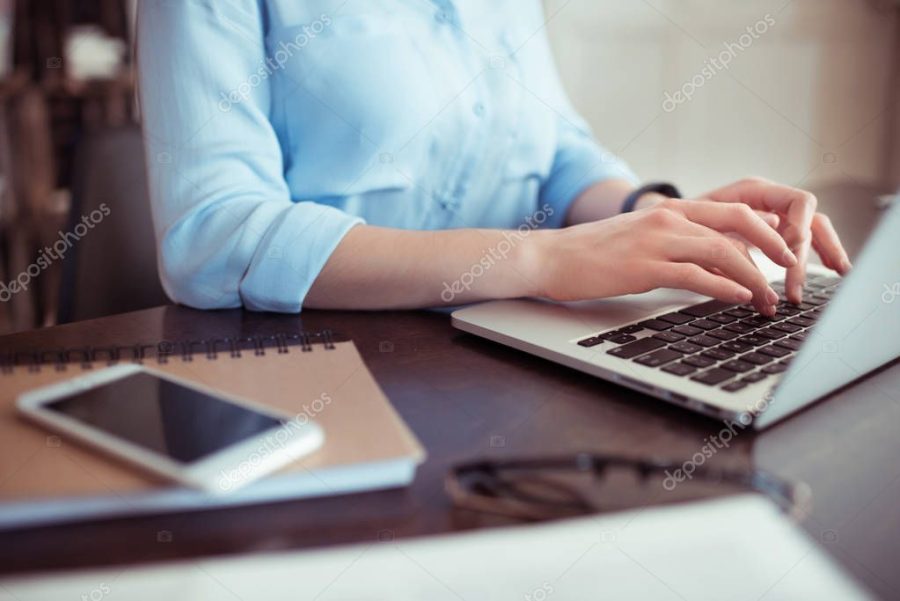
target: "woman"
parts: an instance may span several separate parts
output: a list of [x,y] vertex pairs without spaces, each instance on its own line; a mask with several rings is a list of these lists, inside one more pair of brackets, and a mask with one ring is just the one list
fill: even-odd
[[753,303],[760,312],[772,314],[778,298],[749,257],[743,240],[757,246],[787,270],[787,297],[799,303],[810,244],[829,267],[843,274],[851,265],[828,219],[815,212],[815,198],[807,192],[759,179],[741,180],[693,200],[675,200],[672,186],[641,187],[629,168],[596,144],[565,96],[552,63],[539,1],[419,0],[148,0],[139,3],[139,82],[162,279],[167,292],[176,301],[199,308],[245,307],[255,310],[298,312],[302,307],[358,309],[415,308],[507,297],[536,296],[559,300],[591,299],[666,287],[683,288],[728,301]]

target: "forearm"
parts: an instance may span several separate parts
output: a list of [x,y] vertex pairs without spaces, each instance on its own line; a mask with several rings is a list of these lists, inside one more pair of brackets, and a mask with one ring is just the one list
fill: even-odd
[[[619,179],[608,179],[597,183],[584,190],[572,203],[567,214],[566,225],[573,225],[605,219],[619,214],[627,195],[634,190],[634,186],[628,181]],[[651,206],[666,198],[658,194],[650,193],[641,196],[635,206],[635,210]]]
[[541,291],[537,280],[540,270],[536,268],[537,257],[526,238],[540,236],[542,232],[529,231],[524,234],[514,230],[464,229],[437,231],[413,231],[361,225],[350,230],[332,254],[304,300],[304,307],[336,309],[386,309],[417,308],[459,304],[490,299],[538,295]]
[[599,182],[585,189],[571,204],[566,217],[566,225],[573,225],[605,219],[619,214],[625,198],[634,188],[633,184],[623,179],[608,179]]

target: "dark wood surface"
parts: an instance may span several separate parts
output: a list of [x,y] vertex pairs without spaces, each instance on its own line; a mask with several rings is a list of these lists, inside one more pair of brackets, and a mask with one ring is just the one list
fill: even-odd
[[[328,328],[351,335],[381,386],[426,447],[429,457],[409,489],[241,508],[112,520],[0,533],[0,570],[6,573],[58,568],[133,563],[186,557],[395,539],[497,524],[501,522],[453,509],[443,490],[443,477],[452,463],[473,457],[594,451],[644,456],[688,458],[722,425],[619,387],[452,329],[446,314],[423,312],[363,313],[306,311],[302,317],[258,314],[243,311],[205,312],[169,306],[0,338],[1,351],[111,344],[191,337],[264,334],[300,328]],[[882,597],[900,597],[900,574],[896,569],[900,548],[900,449],[900,364],[895,363],[762,434],[744,432],[711,460],[718,465],[761,468],[810,485],[814,496],[813,512],[803,525],[820,544]]]
[[[352,336],[374,376],[427,449],[428,457],[409,489],[219,510],[121,519],[0,533],[0,573],[159,561],[180,558],[331,545],[348,542],[375,542],[506,523],[454,509],[443,490],[443,478],[452,464],[475,457],[596,451],[642,457],[688,458],[722,428],[722,424],[585,375],[454,330],[446,314],[425,312],[352,313],[307,311],[301,316],[258,314],[243,311],[203,312],[171,306],[1,337],[0,352],[220,336],[272,334],[281,331],[328,328]],[[714,465],[768,470],[786,479],[805,482],[813,489],[813,512],[802,524],[815,541],[881,598],[900,598],[900,404],[900,363],[896,362],[763,433],[743,432],[710,460]],[[879,189],[817,189],[824,210],[833,216],[853,259],[877,216],[870,199]]]

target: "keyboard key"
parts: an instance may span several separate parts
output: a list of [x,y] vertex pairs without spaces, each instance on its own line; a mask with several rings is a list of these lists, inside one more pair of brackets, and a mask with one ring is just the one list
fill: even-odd
[[592,347],[602,343],[603,339],[599,337],[591,337],[580,341],[579,340],[577,344],[584,347]]
[[708,385],[717,385],[733,377],[734,373],[731,371],[715,367],[692,377],[691,380],[699,382]]
[[691,316],[681,313],[671,313],[658,317],[657,319],[665,321],[671,323],[675,325],[682,325],[689,322],[694,320],[695,318]]
[[735,332],[741,334],[748,333],[755,330],[757,328],[741,322],[737,322],[724,326],[724,329]]
[[783,331],[771,327],[760,330],[758,330],[753,334],[755,335],[767,338],[771,340],[781,338],[787,335],[787,333]]
[[717,345],[721,343],[721,340],[711,337],[705,335],[701,335],[690,339],[691,343],[704,347],[712,347]]
[[735,340],[727,342],[721,344],[719,348],[738,353],[746,352],[752,350],[752,346]]
[[710,320],[703,319],[699,319],[691,323],[692,326],[706,330],[710,330],[717,329],[722,325]]
[[755,334],[741,336],[738,341],[743,343],[755,346],[759,346],[767,344],[770,341],[767,338],[758,336],[754,333]]
[[728,324],[733,322],[738,319],[725,313],[720,313],[718,314],[712,315],[705,319],[722,324]]
[[741,359],[736,359],[723,363],[720,367],[731,371],[741,373],[749,371],[753,369],[755,365],[739,360]]
[[619,334],[608,339],[610,343],[611,342],[617,344],[623,344],[635,341],[638,339],[634,336],[629,334]]
[[639,332],[644,328],[638,324],[634,324],[623,327],[617,331],[624,334],[631,334]]
[[775,360],[775,357],[760,353],[756,352],[752,352],[740,356],[739,360],[756,365],[763,365],[771,362]]
[[763,347],[757,350],[757,352],[776,358],[781,358],[786,356],[790,354],[793,349],[783,347],[783,345],[777,345],[778,343],[774,345]]
[[657,331],[667,330],[673,326],[673,324],[663,321],[656,319],[651,319],[639,323],[639,325],[645,328]]
[[785,322],[779,323],[772,326],[775,329],[783,331],[789,333],[794,333],[800,331],[802,328],[799,326]]
[[753,315],[753,311],[741,308],[735,308],[728,311],[725,311],[724,314],[732,316],[736,318],[741,319]]
[[703,347],[685,341],[674,344],[672,344],[669,348],[685,354],[691,354],[700,351]]
[[787,370],[787,366],[779,364],[772,364],[765,367],[760,370],[767,374],[773,375],[782,373]]
[[723,349],[720,347],[705,351],[700,355],[702,356],[714,359],[718,361],[730,359],[730,358],[734,357],[735,353],[731,351]]
[[805,332],[800,332],[802,333],[795,334],[789,337],[791,338],[789,339],[801,342],[805,342],[807,335]]
[[684,339],[686,337],[682,334],[680,334],[673,331],[663,331],[656,334],[652,337],[668,342],[677,342]]
[[705,317],[724,310],[733,308],[735,305],[716,300],[711,300],[682,310],[681,312],[694,317]]
[[700,355],[693,355],[685,358],[682,362],[691,366],[702,368],[709,367],[717,362],[716,360],[711,358]]
[[737,333],[722,329],[718,329],[711,331],[707,332],[707,335],[724,341],[731,340],[738,337],[740,335]]
[[774,342],[775,348],[783,347],[786,352],[785,355],[789,354],[790,351],[797,351],[802,346],[802,342],[788,338]]
[[808,318],[804,316],[797,316],[787,321],[787,323],[804,327],[809,327],[816,324],[816,320]]
[[740,390],[746,387],[748,383],[738,380],[727,384],[721,387],[723,391],[724,390],[730,392],[735,392]]
[[767,378],[768,374],[763,373],[759,371],[748,374],[740,380],[747,383],[753,383],[761,381]]
[[682,334],[686,336],[694,336],[704,333],[702,329],[688,325],[684,325],[673,328],[672,331]]
[[645,355],[643,355],[633,360],[638,363],[650,367],[658,367],[682,357],[682,354],[667,348],[664,348]]
[[758,315],[742,320],[742,323],[755,328],[766,326],[772,324],[769,318],[762,316]]
[[805,303],[816,306],[820,306],[825,304],[830,300],[826,297],[821,297],[818,295],[807,295],[804,299]]
[[666,342],[652,337],[647,337],[607,351],[608,354],[625,359],[629,359],[665,346]]
[[678,363],[670,363],[661,368],[661,370],[678,376],[684,376],[689,374],[695,372],[697,368],[682,362]]
[[786,304],[778,307],[776,314],[781,315],[788,317],[795,316],[801,312],[800,309],[795,306]]

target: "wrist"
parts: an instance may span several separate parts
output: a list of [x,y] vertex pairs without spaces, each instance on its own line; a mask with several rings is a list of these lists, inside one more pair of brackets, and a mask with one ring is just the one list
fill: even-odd
[[662,202],[671,198],[658,192],[647,192],[639,196],[634,206],[634,210],[639,210],[653,207]]
[[512,276],[517,285],[512,297],[546,297],[547,280],[551,270],[549,265],[552,255],[554,237],[558,234],[558,230],[533,230],[524,237],[521,244],[517,245],[512,264]]

